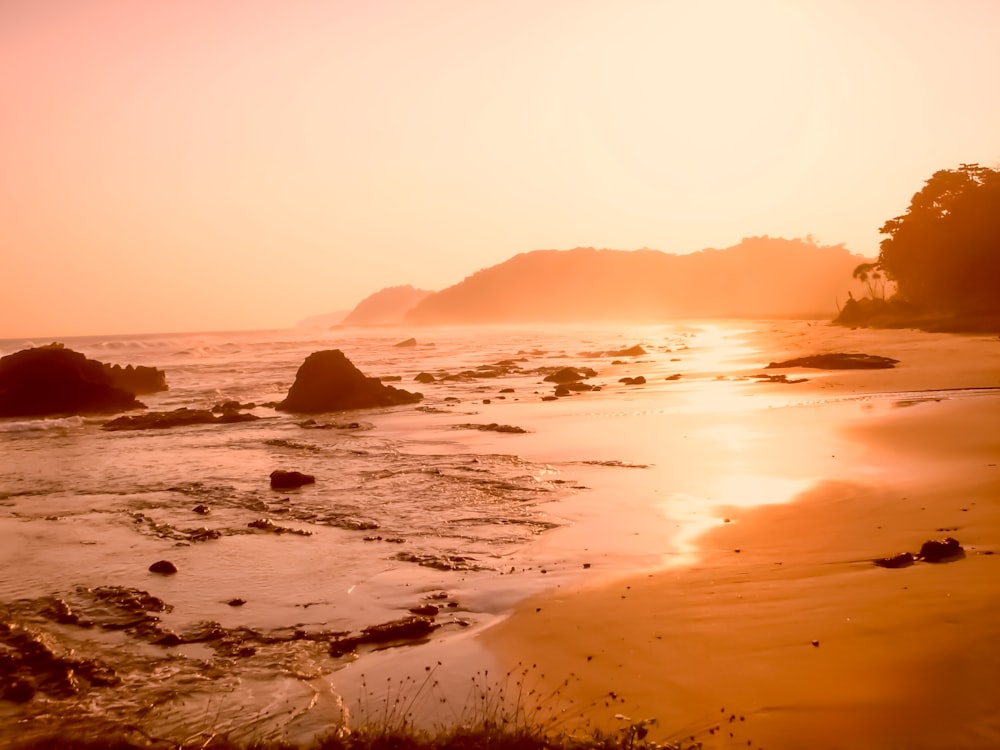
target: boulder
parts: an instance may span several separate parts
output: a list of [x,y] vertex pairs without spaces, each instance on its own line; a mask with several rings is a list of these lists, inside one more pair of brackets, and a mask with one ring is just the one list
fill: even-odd
[[111,377],[115,385],[136,395],[160,392],[168,390],[165,373],[156,367],[127,365],[124,369],[121,365],[103,364],[104,369]]
[[430,373],[425,372],[421,372],[414,377],[414,381],[424,384],[427,384],[435,382],[435,377]]
[[604,356],[620,357],[625,356],[633,357],[647,354],[646,350],[639,344],[624,349],[609,351],[604,353]]
[[295,380],[288,393],[287,397],[276,406],[278,410],[297,413],[317,413],[415,403],[423,398],[422,394],[410,392],[382,384],[377,378],[367,377],[351,363],[341,350],[325,350],[310,354],[299,368]]
[[409,338],[399,342],[394,345],[396,347],[414,347],[418,344],[415,338]]
[[59,344],[23,350],[0,358],[0,417],[37,417],[82,414],[104,414],[146,408],[135,397],[134,393],[117,386],[103,364]]
[[270,486],[274,489],[295,489],[305,485],[315,483],[315,476],[296,471],[275,470],[270,473]]
[[172,562],[165,560],[160,560],[150,565],[148,569],[151,572],[167,575],[171,575],[177,573],[177,568]]

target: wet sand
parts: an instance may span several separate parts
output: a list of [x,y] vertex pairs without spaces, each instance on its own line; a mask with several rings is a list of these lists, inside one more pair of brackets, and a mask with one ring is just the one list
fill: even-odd
[[[811,380],[794,386],[761,383],[759,388],[796,388],[799,399],[822,398],[822,404],[754,412],[744,419],[780,437],[743,454],[752,473],[812,479],[792,502],[735,505],[694,541],[692,558],[652,573],[561,588],[523,603],[510,617],[482,636],[507,670],[526,663],[544,686],[557,692],[551,709],[607,729],[655,716],[654,738],[676,739],[693,736],[708,748],[1000,748],[1000,420],[1000,390],[1000,362],[1000,342],[996,338],[935,335],[906,331],[856,331],[818,327],[763,333],[755,343],[774,360],[826,351],[851,351],[895,357],[902,362],[895,370],[818,372],[788,371]],[[964,559],[938,564],[920,562],[897,571],[874,566],[871,559],[919,549],[924,539],[956,537],[967,551]]]

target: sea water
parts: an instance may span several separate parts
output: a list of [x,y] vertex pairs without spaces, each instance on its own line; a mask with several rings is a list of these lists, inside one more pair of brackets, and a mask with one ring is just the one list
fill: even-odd
[[[116,684],[95,687],[82,680],[77,694],[53,696],[41,689],[26,705],[0,701],[0,738],[41,730],[55,720],[138,722],[153,734],[176,736],[205,729],[301,739],[330,728],[343,707],[337,672],[366,660],[365,651],[332,657],[329,640],[407,616],[411,608],[438,606],[436,641],[484,627],[530,594],[590,575],[612,575],[661,566],[684,553],[686,539],[708,519],[701,506],[681,508],[684,494],[650,486],[645,472],[653,465],[682,461],[685,443],[722,444],[734,434],[705,431],[705,415],[766,407],[786,394],[745,399],[747,382],[737,376],[766,362],[748,342],[749,322],[649,326],[295,330],[66,338],[61,343],[103,363],[153,366],[165,370],[169,391],[139,397],[149,409],[208,408],[227,400],[242,403],[259,421],[132,431],[105,431],[106,416],[0,420],[0,613],[4,622],[43,637],[54,652],[99,660],[116,671]],[[363,373],[425,396],[418,404],[307,417],[276,411],[303,360],[313,351],[340,348]],[[151,593],[167,606],[155,615],[161,628],[186,635],[214,628],[216,635],[173,646],[154,644],[126,622],[101,617],[108,607],[93,593],[108,589]],[[592,367],[597,390],[552,400],[554,385],[543,377],[561,367]],[[277,468],[313,474],[317,482],[294,491],[272,491],[268,475]],[[0,340],[0,356],[49,341]],[[81,614],[84,625],[52,616],[55,601]],[[177,565],[176,576],[150,574],[148,565],[163,558]],[[633,434],[636,414],[659,415],[647,434]],[[421,371],[435,375],[434,383],[414,382]],[[621,354],[637,344],[644,354]],[[415,334],[416,345],[396,345]],[[646,383],[621,382],[642,375]]]

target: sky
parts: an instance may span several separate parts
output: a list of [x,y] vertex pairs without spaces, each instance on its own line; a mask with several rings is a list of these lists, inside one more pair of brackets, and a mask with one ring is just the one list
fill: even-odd
[[310,315],[348,309],[382,287],[406,284],[437,291],[524,251],[585,246],[684,253],[733,245],[748,236],[805,237],[874,257],[884,221],[904,212],[911,197],[935,171],[969,163],[1000,167],[1000,3],[992,0],[348,0],[5,0],[0,5],[0,331],[1,338],[285,328]]

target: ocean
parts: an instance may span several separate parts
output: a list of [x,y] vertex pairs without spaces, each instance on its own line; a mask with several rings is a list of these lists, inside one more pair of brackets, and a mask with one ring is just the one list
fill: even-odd
[[[767,364],[749,336],[763,324],[803,332],[810,322],[781,323],[722,322],[637,326],[300,330],[65,338],[62,344],[105,363],[155,366],[165,371],[170,390],[140,397],[149,409],[206,408],[229,400],[248,405],[259,421],[132,431],[103,431],[107,416],[0,421],[0,630],[29,635],[69,661],[68,675],[39,677],[31,701],[0,701],[0,741],[43,730],[55,721],[94,726],[106,721],[141,725],[152,736],[188,736],[206,728],[244,738],[280,737],[300,741],[329,730],[341,717],[366,663],[428,647],[385,643],[331,655],[330,641],[422,611],[436,611],[434,632],[415,640],[443,644],[483,629],[539,590],[683,563],[696,533],[719,521],[711,511],[728,498],[693,492],[685,471],[746,437],[738,427],[720,427],[718,418],[796,403],[794,393],[780,386],[762,390],[747,374]],[[300,364],[313,351],[338,348],[365,374],[425,396],[419,404],[306,417],[279,412],[267,405],[284,398]],[[554,399],[545,374],[562,367],[593,368],[596,390]],[[277,468],[313,474],[317,482],[294,491],[272,491],[268,475]],[[791,497],[810,477],[755,478],[762,494]],[[2,340],[0,356],[49,341]],[[175,576],[151,574],[149,565],[164,558],[176,565]],[[421,371],[436,376],[432,384],[413,381]],[[412,335],[416,345],[397,346]]]

